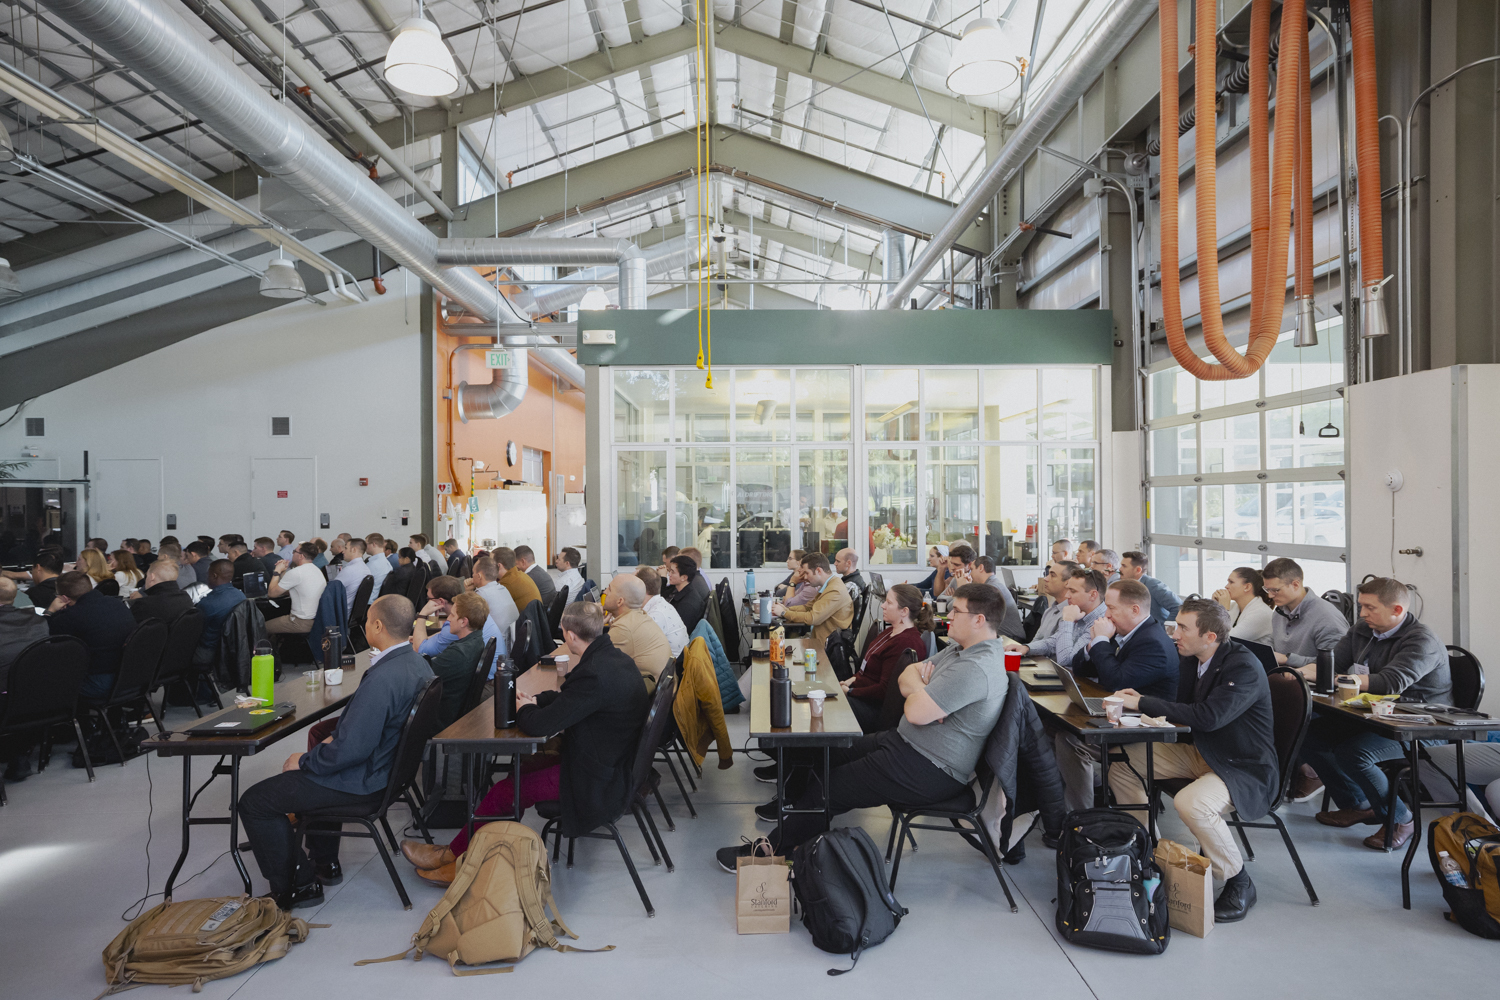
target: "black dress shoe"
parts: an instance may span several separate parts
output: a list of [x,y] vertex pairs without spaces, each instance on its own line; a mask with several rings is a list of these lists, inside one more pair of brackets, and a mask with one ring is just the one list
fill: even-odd
[[315,880],[307,884],[294,888],[286,892],[275,895],[276,902],[281,909],[289,911],[294,909],[321,905],[324,901],[323,885]]
[[4,775],[4,780],[13,783],[23,781],[35,773],[31,763],[30,754],[28,753],[14,759],[6,769]]
[[1257,899],[1256,890],[1246,870],[1242,869],[1239,873],[1227,880],[1214,904],[1214,921],[1220,923],[1237,921],[1244,918]]
[[341,884],[343,877],[342,870],[338,860],[326,863],[315,863],[315,870],[318,882],[325,886]]
[[779,819],[776,799],[769,802],[756,806],[754,810],[758,820],[765,822],[776,823]]
[[1003,860],[1006,864],[1013,865],[1017,865],[1025,860],[1027,853],[1024,841],[1018,841],[1012,848],[1003,855]]

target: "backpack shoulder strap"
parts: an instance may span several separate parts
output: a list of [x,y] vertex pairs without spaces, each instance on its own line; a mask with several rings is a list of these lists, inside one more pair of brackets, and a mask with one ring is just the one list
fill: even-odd
[[425,953],[425,947],[439,929],[443,920],[461,901],[476,878],[481,866],[495,851],[498,843],[487,838],[482,851],[474,850],[472,841],[469,849],[464,853],[462,863],[457,870],[453,881],[441,900],[432,909],[412,937],[410,947],[401,953],[380,958],[359,960],[353,963],[358,966],[396,961],[411,955],[414,961],[420,961]]
[[[517,865],[517,871],[530,873],[532,877],[516,879],[519,901],[536,944],[561,952],[597,953],[614,950],[616,946],[610,945],[596,949],[584,949],[561,943],[556,936],[560,933],[576,940],[577,936],[563,921],[550,888],[550,874],[546,866],[544,850],[538,851],[538,841],[527,840],[526,863]],[[549,909],[552,915],[550,920],[547,915]]]

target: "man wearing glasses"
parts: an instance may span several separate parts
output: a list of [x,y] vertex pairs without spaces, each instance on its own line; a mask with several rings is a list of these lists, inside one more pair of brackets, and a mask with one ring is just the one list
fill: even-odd
[[1275,605],[1272,624],[1272,647],[1278,664],[1300,667],[1315,663],[1319,650],[1333,651],[1349,630],[1349,624],[1338,607],[1309,592],[1304,585],[1304,573],[1299,564],[1288,558],[1277,558],[1268,563],[1262,571],[1264,591]]

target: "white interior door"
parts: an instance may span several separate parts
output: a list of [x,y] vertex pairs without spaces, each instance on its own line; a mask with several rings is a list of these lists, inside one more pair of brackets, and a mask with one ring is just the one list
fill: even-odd
[[253,537],[264,536],[274,538],[282,530],[291,531],[299,543],[317,535],[316,482],[316,458],[253,458],[252,463],[251,501]]
[[99,459],[91,471],[91,505],[94,521],[91,536],[104,537],[113,549],[126,537],[145,537],[155,542],[164,532],[163,482],[162,461],[159,457],[133,459]]

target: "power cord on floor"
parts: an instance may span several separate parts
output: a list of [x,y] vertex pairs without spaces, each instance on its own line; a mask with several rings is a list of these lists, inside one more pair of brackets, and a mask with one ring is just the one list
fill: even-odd
[[[151,866],[150,848],[153,834],[152,825],[154,814],[154,784],[152,780],[150,763],[151,755],[147,754],[146,759],[146,768],[148,780],[148,833],[145,850],[146,854],[146,883],[147,893],[129,906],[121,913],[121,919],[127,922],[136,918],[143,912],[145,903],[154,897],[164,895],[164,891],[153,893],[149,891]],[[177,885],[184,885],[206,872],[230,853],[226,850],[218,856],[207,866]],[[213,779],[212,771],[210,777],[193,795],[188,804],[189,813],[195,800]],[[221,756],[219,763],[224,762]]]

